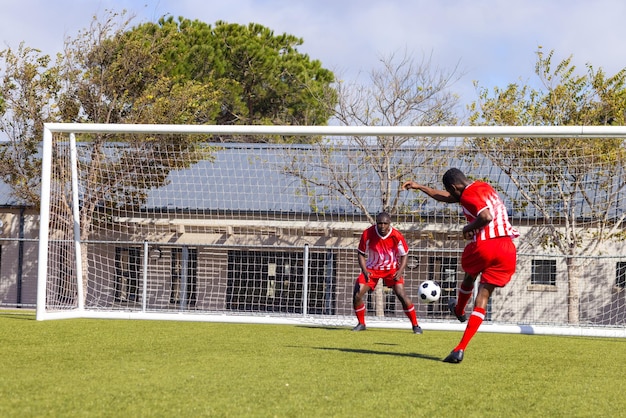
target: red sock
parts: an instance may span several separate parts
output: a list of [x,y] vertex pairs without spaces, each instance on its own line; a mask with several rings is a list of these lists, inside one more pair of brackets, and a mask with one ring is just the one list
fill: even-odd
[[405,315],[408,317],[412,324],[412,326],[417,326],[418,324],[414,307],[414,304],[412,304],[404,310]]
[[465,350],[468,344],[478,330],[484,319],[486,311],[483,308],[475,307],[472,313],[469,318],[468,323],[462,338],[460,342],[455,349],[455,351],[460,350]]
[[473,288],[473,284],[468,288],[465,287],[463,282],[458,291],[458,298],[455,311],[456,315],[463,315],[468,302],[472,295]]
[[364,303],[359,306],[355,308],[355,313],[359,324],[365,324],[365,318],[366,308]]

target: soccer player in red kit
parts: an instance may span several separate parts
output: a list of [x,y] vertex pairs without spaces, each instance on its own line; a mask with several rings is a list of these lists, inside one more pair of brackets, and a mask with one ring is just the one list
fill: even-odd
[[417,321],[414,305],[405,292],[403,274],[406,267],[409,248],[404,237],[401,232],[391,226],[391,216],[385,212],[380,212],[376,218],[376,224],[366,229],[362,234],[359,242],[357,255],[361,273],[356,280],[353,295],[353,305],[358,322],[352,331],[362,331],[366,329],[365,321],[366,307],[362,297],[369,291],[374,289],[381,278],[385,286],[392,288],[402,305],[405,314],[411,322],[413,333],[422,335],[422,330]]
[[443,361],[450,363],[458,363],[462,361],[466,347],[477,331],[484,319],[488,302],[495,288],[505,286],[510,280],[516,269],[516,248],[512,240],[520,235],[510,224],[506,208],[498,194],[489,183],[478,181],[470,181],[458,168],[451,168],[443,175],[443,183],[445,190],[438,190],[410,181],[404,183],[402,188],[406,190],[415,189],[420,190],[435,200],[448,203],[460,203],[468,223],[462,230],[464,239],[471,240],[465,247],[460,261],[465,275],[458,292],[458,300],[450,299],[448,307],[461,323],[466,321],[465,308],[472,294],[476,278],[480,275],[480,282],[473,309],[461,341]]

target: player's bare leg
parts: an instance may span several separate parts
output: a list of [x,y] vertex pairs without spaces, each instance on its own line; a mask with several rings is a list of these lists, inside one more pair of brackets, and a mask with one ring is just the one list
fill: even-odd
[[479,307],[483,309],[486,309],[489,300],[495,288],[495,286],[491,284],[484,283],[479,285],[478,293],[474,302],[474,307]]
[[418,324],[414,305],[406,294],[403,284],[397,284],[393,286],[394,292],[402,304],[404,313],[411,322],[412,326],[412,329],[415,334],[421,334],[424,332]]
[[351,331],[362,331],[366,329],[365,321],[365,317],[366,309],[364,301],[364,295],[372,289],[369,286],[356,282],[353,291],[353,306],[358,323]]

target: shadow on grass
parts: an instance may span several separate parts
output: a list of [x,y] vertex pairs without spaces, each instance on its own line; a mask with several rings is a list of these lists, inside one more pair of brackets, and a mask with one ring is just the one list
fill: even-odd
[[[318,329],[332,331],[352,331],[352,327],[340,326],[327,326],[305,325],[296,325],[296,327],[303,328],[314,329]],[[381,331],[398,331],[405,332],[408,330],[399,329],[387,328],[389,329],[381,328],[368,328],[368,333],[372,332]],[[412,330],[408,329],[409,333]]]
[[329,347],[310,347],[318,350],[331,350],[344,352],[349,353],[363,354],[372,355],[384,355],[404,357],[417,358],[436,361],[441,361],[441,357],[418,353],[402,353],[385,351],[362,349],[343,348]]
[[306,325],[298,325],[295,327],[303,328],[316,329],[320,329],[332,331],[341,330],[346,330],[347,328],[346,327],[334,326],[324,326]]

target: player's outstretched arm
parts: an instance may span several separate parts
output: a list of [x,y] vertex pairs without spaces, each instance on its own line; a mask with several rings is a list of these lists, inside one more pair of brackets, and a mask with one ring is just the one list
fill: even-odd
[[408,181],[402,184],[402,190],[409,190],[413,189],[422,191],[435,200],[447,203],[456,203],[457,201],[450,193],[444,190],[440,190],[436,189],[417,183],[413,181]]

